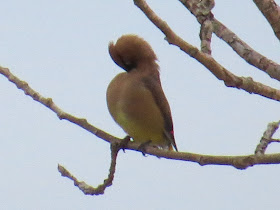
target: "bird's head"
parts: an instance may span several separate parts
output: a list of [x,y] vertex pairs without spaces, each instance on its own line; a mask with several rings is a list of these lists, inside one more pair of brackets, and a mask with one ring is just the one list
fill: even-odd
[[115,63],[125,70],[129,72],[132,69],[136,68],[139,64],[143,62],[154,63],[157,59],[157,58],[154,52],[151,47],[145,40],[141,38],[136,35],[128,34],[129,35],[124,35],[119,38],[115,44],[112,42],[109,43],[109,52],[111,57]]

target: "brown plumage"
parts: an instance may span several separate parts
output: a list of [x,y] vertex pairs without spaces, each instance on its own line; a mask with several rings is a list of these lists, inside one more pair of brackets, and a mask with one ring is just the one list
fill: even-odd
[[124,35],[119,38],[115,44],[111,42],[109,45],[109,52],[111,57],[115,63],[126,71],[117,75],[110,83],[107,90],[107,103],[109,111],[114,119],[135,142],[144,143],[150,141],[151,145],[165,149],[172,150],[172,146],[177,150],[176,144],[174,138],[173,125],[170,108],[167,100],[162,89],[159,74],[159,67],[156,62],[157,58],[150,45],[143,39],[135,35]]

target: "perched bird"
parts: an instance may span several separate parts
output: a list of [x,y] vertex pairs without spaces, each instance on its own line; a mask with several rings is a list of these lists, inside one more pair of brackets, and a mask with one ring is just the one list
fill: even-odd
[[111,57],[115,63],[126,71],[117,75],[110,83],[107,90],[107,103],[109,111],[113,118],[134,141],[143,144],[148,143],[153,146],[167,150],[173,150],[174,147],[177,152],[177,148],[174,137],[172,117],[169,105],[161,86],[159,74],[159,67],[157,63],[157,57],[149,44],[143,39],[135,35],[130,34],[121,36],[114,45],[113,41],[109,43],[109,52]]

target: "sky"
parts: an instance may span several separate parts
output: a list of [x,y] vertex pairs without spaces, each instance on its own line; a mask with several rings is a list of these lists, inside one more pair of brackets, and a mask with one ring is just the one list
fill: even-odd
[[[65,0],[56,1],[28,0],[2,1],[0,17],[0,65],[8,68],[17,76],[45,97],[50,97],[61,109],[78,117],[84,117],[93,125],[120,138],[125,136],[123,130],[113,121],[107,109],[105,96],[107,86],[114,76],[123,71],[111,59],[108,53],[108,43],[124,34],[132,33],[141,36],[150,43],[159,59],[162,85],[172,110],[176,141],[179,151],[213,155],[245,155],[252,154],[269,122],[280,120],[279,103],[256,95],[251,95],[244,91],[226,87],[223,82],[219,81],[201,64],[164,40],[164,36],[130,0],[115,1]],[[141,153],[129,151],[119,153],[115,178],[112,186],[106,189],[104,195],[96,196],[86,196],[68,179],[61,177],[57,169],[57,164],[61,164],[78,178],[93,186],[100,185],[107,176],[110,162],[110,148],[109,144],[75,125],[57,118],[55,114],[23,93],[4,77],[0,75],[0,98],[1,102],[0,115],[0,209],[14,210],[57,209],[79,210],[98,209],[122,210],[131,209],[160,209],[227,210],[278,209],[280,189],[279,179],[280,165],[269,165],[255,166],[246,170],[238,170],[229,166],[200,166],[194,163],[161,159],[151,156],[143,157]],[[213,12],[216,18],[223,23],[254,49],[268,58],[280,63],[280,46],[270,26],[252,1],[225,1],[217,0]],[[170,25],[174,31],[192,45],[200,47],[199,25],[194,17],[177,1],[155,0],[148,2],[155,12]],[[234,74],[241,76],[251,76],[255,80],[279,89],[279,82],[245,62],[225,43],[214,35],[212,42],[212,56]],[[280,145],[271,144],[266,153],[279,153]],[[279,138],[279,131],[274,137]]]

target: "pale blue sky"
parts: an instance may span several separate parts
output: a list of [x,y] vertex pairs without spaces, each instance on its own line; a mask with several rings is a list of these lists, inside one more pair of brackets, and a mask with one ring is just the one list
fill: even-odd
[[[0,17],[0,65],[10,68],[12,72],[46,97],[51,97],[60,108],[79,117],[85,117],[92,124],[118,137],[125,136],[124,132],[113,121],[107,110],[105,95],[107,85],[116,74],[122,71],[110,58],[107,47],[109,42],[126,33],[135,33],[149,42],[158,56],[161,69],[162,84],[172,109],[176,140],[179,150],[198,153],[222,155],[252,154],[268,123],[280,120],[279,103],[256,95],[250,95],[244,91],[225,87],[223,82],[217,80],[207,69],[174,46],[168,45],[163,35],[130,0],[115,1],[65,0],[56,1],[28,0],[10,0],[2,2]],[[160,159],[153,157],[144,157],[140,154],[132,151],[120,152],[114,182],[101,196],[86,196],[74,186],[70,180],[61,177],[57,169],[57,163],[62,164],[80,179],[94,186],[100,184],[107,175],[110,157],[109,144],[67,121],[61,121],[48,109],[26,96],[5,78],[0,75],[0,98],[1,102],[0,119],[0,208],[9,210],[18,209],[67,209],[71,210],[106,209],[114,210],[139,209],[190,209],[195,210],[278,209],[280,189],[279,179],[280,165],[258,166],[242,171],[226,166],[202,166],[192,163]],[[213,11],[216,17],[256,50],[280,64],[280,46],[269,25],[252,1],[225,1],[217,0]],[[180,35],[188,42],[199,47],[199,25],[193,16],[178,1],[154,0],[147,3]],[[256,80],[280,89],[279,82],[272,80],[265,74],[251,66],[237,56],[224,42],[213,36],[212,46],[214,57],[227,68],[237,75],[251,76]],[[272,144],[267,152],[280,152],[280,145]]]

